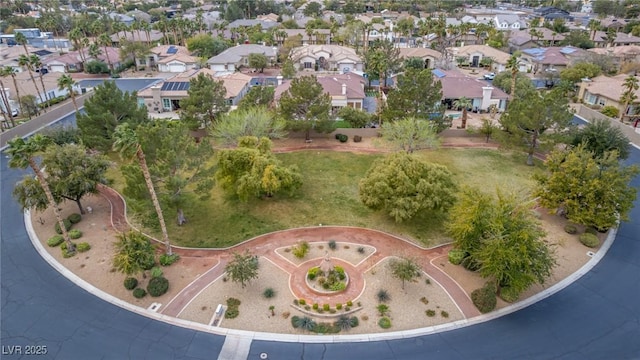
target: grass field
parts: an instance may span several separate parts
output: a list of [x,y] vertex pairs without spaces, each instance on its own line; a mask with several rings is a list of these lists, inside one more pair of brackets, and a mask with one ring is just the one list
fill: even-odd
[[[176,245],[195,247],[226,247],[263,233],[295,227],[326,225],[349,225],[378,229],[411,239],[425,246],[432,246],[449,241],[443,231],[445,215],[426,213],[399,225],[382,213],[369,210],[358,199],[358,183],[372,163],[383,155],[369,155],[340,152],[316,151],[302,151],[292,153],[279,154],[278,158],[288,165],[296,164],[302,172],[304,184],[294,197],[280,196],[262,200],[257,199],[244,203],[221,192],[217,187],[213,189],[211,199],[204,201],[194,201],[190,207],[184,209],[189,222],[181,227],[177,227],[175,213],[165,213],[172,242]],[[460,185],[469,185],[494,194],[497,188],[526,193],[532,186],[531,174],[541,167],[526,167],[524,154],[476,149],[443,149],[434,151],[423,151],[415,154],[424,160],[446,165],[455,175],[456,182]],[[114,186],[121,191],[123,183],[117,179]]]

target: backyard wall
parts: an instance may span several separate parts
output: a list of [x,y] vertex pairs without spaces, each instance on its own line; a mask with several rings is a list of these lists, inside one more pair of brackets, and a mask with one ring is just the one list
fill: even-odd
[[620,128],[629,140],[637,144],[640,143],[640,127],[634,129],[632,126],[625,124],[621,123],[618,119],[610,118],[599,112],[595,110],[591,109],[584,105],[580,104],[575,107],[577,115],[583,118],[588,121],[599,120],[605,120],[609,121],[614,126]]

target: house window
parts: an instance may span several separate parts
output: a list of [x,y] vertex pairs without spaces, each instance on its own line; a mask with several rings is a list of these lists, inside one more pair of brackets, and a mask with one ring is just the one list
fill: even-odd
[[171,110],[171,104],[170,99],[166,98],[164,98],[162,99],[163,103],[163,109],[167,110]]
[[598,105],[603,106],[605,106],[606,103],[605,100],[600,98],[598,101]]
[[229,105],[233,105],[233,99],[231,98],[232,99],[227,99],[227,104]]
[[143,98],[138,98],[137,100],[139,108],[140,107],[145,107],[145,100]]
[[310,62],[304,62],[304,69],[309,69],[313,68],[313,64]]

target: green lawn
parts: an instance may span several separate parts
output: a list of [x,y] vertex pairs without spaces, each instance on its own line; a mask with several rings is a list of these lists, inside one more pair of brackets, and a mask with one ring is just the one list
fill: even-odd
[[[286,165],[297,164],[303,176],[304,185],[294,197],[279,196],[263,200],[257,199],[244,203],[225,195],[218,188],[214,188],[211,199],[204,201],[195,201],[184,211],[189,222],[180,228],[176,224],[176,215],[170,210],[165,214],[173,244],[194,247],[226,247],[266,232],[302,226],[329,225],[351,225],[378,229],[409,238],[426,246],[432,246],[449,241],[442,230],[445,217],[441,215],[425,214],[409,221],[399,224],[380,212],[373,212],[362,205],[358,198],[358,183],[374,160],[382,156],[322,151],[303,151],[277,155]],[[478,187],[484,191],[493,192],[498,188],[520,192],[529,190],[532,184],[531,175],[536,168],[526,167],[524,155],[477,149],[442,149],[434,151],[423,151],[416,154],[422,159],[446,165],[454,172],[458,184]],[[116,180],[114,186],[121,191],[122,181]]]

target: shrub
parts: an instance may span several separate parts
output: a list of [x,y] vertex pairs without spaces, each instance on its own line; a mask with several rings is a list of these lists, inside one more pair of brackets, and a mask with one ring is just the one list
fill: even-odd
[[159,267],[153,267],[151,270],[151,274],[152,278],[157,278],[163,276],[163,272],[161,268]]
[[226,304],[227,302],[227,306],[232,307],[240,307],[238,306],[242,303],[241,302],[239,299],[231,297],[232,298],[227,299]]
[[[63,221],[65,228],[67,231],[71,228],[72,224],[68,219],[64,219]],[[62,234],[62,231],[60,227],[58,222],[56,222],[54,228],[56,233],[58,234]]]
[[144,289],[140,288],[137,288],[133,290],[133,295],[134,297],[139,299],[145,297],[147,293]]
[[440,313],[443,318],[447,318],[449,317],[449,313],[446,311],[442,310]]
[[352,301],[348,300],[350,301],[347,301],[346,305],[350,307],[354,305],[353,304]]
[[348,136],[343,134],[341,134],[338,140],[342,143],[344,143],[348,141]]
[[173,254],[169,255],[167,254],[163,254],[159,257],[159,261],[160,265],[165,266],[169,266],[171,265],[180,259],[180,256],[177,254]]
[[314,303],[312,307],[315,311],[316,310],[319,308],[319,305],[316,303]]
[[352,316],[350,319],[352,327],[357,327],[359,325],[359,321],[357,317],[356,316]]
[[363,254],[365,253],[365,248],[363,247],[358,247],[357,249],[358,253]]
[[429,303],[429,300],[425,297],[424,296],[420,298],[420,300],[424,305],[425,303],[425,305]]
[[341,291],[345,289],[346,288],[346,284],[342,282],[338,282],[331,284],[329,287],[330,290],[335,291]]
[[461,265],[466,269],[470,271],[476,272],[480,269],[480,265],[473,257],[469,256],[467,256],[462,260]]
[[601,111],[602,114],[609,117],[617,118],[619,115],[619,110],[617,107],[609,105],[606,106],[605,105]]
[[579,239],[582,244],[586,246],[591,248],[596,247],[600,244],[600,241],[596,235],[588,233],[584,233],[579,236]]
[[341,303],[337,303],[339,304],[336,304],[336,308],[337,310],[341,310],[343,305]]
[[356,142],[360,142],[362,141],[362,137],[358,135],[356,135],[353,137],[353,141]]
[[330,309],[330,305],[328,304],[323,304],[323,310],[325,311],[329,311]]
[[351,307],[347,306],[346,307],[345,305],[344,310],[347,312],[351,310]]
[[124,286],[127,290],[131,290],[135,289],[138,284],[138,280],[136,278],[132,277],[126,277],[124,281]]
[[82,243],[77,244],[76,249],[78,252],[82,253],[87,251],[91,249],[91,245],[89,243],[85,242],[80,242]]
[[[63,258],[69,258],[75,255],[76,253],[76,251],[67,251],[66,242],[62,244],[61,249],[62,254]],[[77,247],[76,248],[77,250]]]
[[391,298],[387,291],[383,289],[382,289],[377,292],[376,296],[379,302],[383,303],[389,301]]
[[381,328],[386,329],[390,328],[391,326],[391,320],[387,317],[382,317],[378,322],[378,324]]
[[66,218],[72,223],[70,224],[76,224],[80,222],[82,217],[81,218],[81,214],[75,213],[71,214]]
[[159,276],[161,277],[153,277],[149,282],[147,287],[147,291],[151,297],[156,297],[161,296],[167,292],[169,287],[169,282],[165,277]]
[[448,259],[451,264],[456,265],[460,265],[464,258],[468,256],[468,254],[466,251],[459,249],[453,249],[448,252]]
[[300,325],[300,317],[299,317],[295,315],[291,317],[291,323],[294,328],[298,328]]
[[475,290],[471,293],[471,297],[472,301],[481,313],[487,313],[493,310],[497,303],[495,291],[495,287],[492,283],[487,283],[484,287]]
[[307,275],[309,280],[315,280],[315,279],[318,275],[322,275],[322,272],[319,267],[313,267],[308,270],[308,274]]
[[385,304],[379,304],[376,308],[378,311],[380,316],[385,316],[389,311],[389,307]]
[[298,306],[299,305],[299,301],[296,299],[294,299],[293,302],[294,305]]
[[237,308],[228,308],[226,312],[225,313],[225,319],[233,319],[239,316],[239,309]]
[[263,296],[268,299],[273,298],[276,294],[275,290],[272,288],[266,288],[263,293]]
[[299,304],[302,305],[306,305],[306,301],[303,299],[299,299]]
[[505,286],[500,289],[500,292],[499,297],[503,300],[507,302],[512,303],[518,300],[519,296],[519,292],[517,291],[513,288],[509,286]]
[[79,239],[83,235],[81,231],[77,229],[73,229],[68,232],[70,238],[73,239]]
[[598,231],[594,228],[590,227],[586,227],[588,228],[585,228],[585,233],[596,235],[597,235]]
[[337,140],[341,140],[340,139],[342,135],[343,134],[337,133],[335,135],[335,139]]
[[64,237],[63,239],[62,235],[55,235],[47,240],[47,242],[48,246],[53,247],[54,247],[58,246],[64,242]]
[[311,306],[309,305],[305,305],[304,309],[305,307],[305,310],[310,310],[311,308]]
[[577,233],[577,229],[576,226],[569,224],[568,224],[564,226],[564,231],[569,234],[575,234]]
[[328,243],[329,248],[332,250],[336,250],[337,246],[337,244],[335,240],[330,240]]
[[304,241],[293,247],[292,251],[294,255],[295,256],[300,259],[304,258],[308,252],[309,251],[309,247],[308,243]]
[[425,312],[428,317],[433,317],[437,314],[436,313],[434,310],[430,309],[426,310]]

